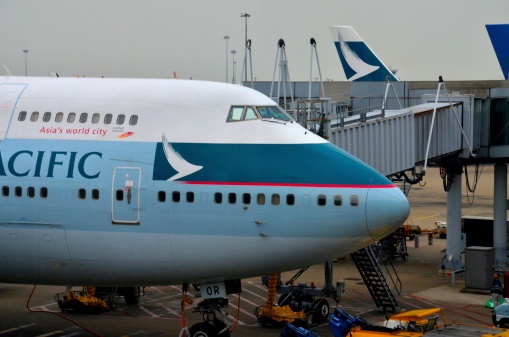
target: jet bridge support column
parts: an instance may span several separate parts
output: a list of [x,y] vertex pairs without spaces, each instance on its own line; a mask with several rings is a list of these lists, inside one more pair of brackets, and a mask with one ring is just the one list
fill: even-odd
[[462,246],[461,237],[461,211],[462,189],[462,172],[461,167],[456,169],[448,170],[447,174],[449,182],[449,189],[447,192],[447,242],[446,259],[443,263],[446,269],[454,270],[458,270],[462,268],[461,261]]
[[494,170],[494,195],[493,226],[493,241],[495,249],[495,257],[498,263],[505,263],[507,260],[507,167],[505,163],[496,163]]

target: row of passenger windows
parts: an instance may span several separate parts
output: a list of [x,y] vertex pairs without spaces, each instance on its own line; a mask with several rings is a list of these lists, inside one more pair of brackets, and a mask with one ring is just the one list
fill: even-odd
[[[35,197],[37,192],[35,187],[27,187],[26,190],[26,196],[30,198],[34,198]],[[23,195],[23,188],[19,186],[15,186],[13,190],[13,195],[17,197],[22,197]],[[37,195],[41,198],[47,198],[48,196],[48,189],[45,187],[41,187],[39,190],[39,195]],[[2,189],[2,196],[7,197],[11,194],[11,190],[9,186],[3,186]]]
[[[12,192],[14,197],[23,197],[24,193],[24,189],[19,186],[14,187]],[[35,187],[27,187],[25,192],[27,197],[32,198],[36,197],[37,191]],[[38,197],[43,198],[48,198],[48,191],[47,187],[42,187],[38,189]],[[78,189],[78,199],[87,199],[87,190],[82,188]],[[11,195],[11,188],[8,186],[2,186],[2,196],[7,197]],[[93,200],[99,200],[99,189],[92,189],[90,195]]]
[[[57,112],[54,117],[55,122],[59,123],[65,120],[69,123],[73,123],[77,120],[81,123],[86,123],[89,118],[89,114],[85,112],[79,114],[72,112],[68,113],[64,119],[64,112]],[[123,125],[126,119],[126,115],[120,114],[116,116],[115,121],[116,125]],[[91,114],[91,122],[94,124],[98,124],[101,120],[101,114],[97,113]],[[105,114],[103,118],[103,124],[107,125],[112,123],[113,119],[113,114]],[[35,111],[30,114],[29,120],[32,122],[38,122],[40,113]],[[50,122],[52,119],[52,112],[45,112],[42,117],[42,122]],[[136,125],[138,120],[138,115],[131,115],[129,118],[129,125]],[[18,121],[25,121],[27,117],[28,113],[25,111],[21,111],[18,116]]]
[[[217,192],[214,195],[214,203],[219,204],[226,202],[230,204],[235,204],[238,202],[242,202],[242,204],[248,205],[255,201],[252,200],[252,195],[248,193],[244,193],[240,196],[240,200],[237,201],[237,193],[228,193],[223,198],[223,193]],[[282,202],[282,197],[280,194],[272,194],[267,196],[263,193],[259,193],[254,196],[258,205],[264,205],[269,202],[273,205],[280,205]],[[295,194],[287,194],[283,198],[286,205],[294,205],[296,201]],[[175,203],[179,203],[183,197],[179,191],[173,191],[171,194],[171,201]],[[333,206],[341,206],[343,203],[343,197],[340,195],[334,195],[332,199]],[[327,203],[327,196],[322,194],[317,196],[317,206],[325,206]],[[353,194],[349,199],[351,206],[359,206],[359,196]],[[194,202],[195,197],[193,192],[185,192],[185,201],[189,203]],[[166,202],[167,198],[167,195],[165,191],[158,191],[158,202]]]
[[[240,202],[245,205],[249,205],[254,201],[251,194],[247,193],[243,193],[237,202],[237,193],[228,193],[223,198],[223,193],[217,192],[214,195],[214,203],[219,204],[226,202],[233,204]],[[282,197],[278,194],[265,195],[264,193],[259,193],[254,196],[258,205],[264,205],[269,202],[273,205],[280,205],[282,201]],[[194,192],[188,192],[182,193],[174,190],[171,194],[171,202],[178,203],[184,200],[189,203],[195,202],[195,196]],[[294,205],[296,201],[295,194],[288,194],[284,197],[286,205]],[[334,195],[332,198],[332,204],[335,206],[341,206],[343,203],[343,197],[340,195]],[[327,196],[321,194],[317,196],[317,206],[325,206],[327,203]],[[36,187],[26,187],[26,196],[33,199],[36,195]],[[23,197],[23,188],[17,185],[13,190],[14,197]],[[166,202],[167,196],[166,191],[159,191],[156,199],[160,202]],[[353,194],[349,199],[351,206],[359,206],[359,196]],[[98,189],[92,189],[90,192],[90,198],[93,200],[99,200],[100,194]],[[124,201],[124,190],[118,189],[115,194],[116,201]],[[48,188],[42,187],[38,190],[40,198],[48,198]],[[87,198],[87,190],[81,187],[78,191],[78,198],[83,200]],[[7,197],[11,195],[11,190],[9,186],[2,186],[2,196]]]

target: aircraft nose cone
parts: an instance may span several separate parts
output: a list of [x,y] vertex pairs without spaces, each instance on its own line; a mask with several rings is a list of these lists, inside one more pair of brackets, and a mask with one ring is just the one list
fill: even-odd
[[366,205],[366,218],[368,230],[371,236],[374,240],[378,240],[388,235],[394,231],[404,223],[408,217],[410,211],[410,207],[406,197],[399,188],[395,187],[391,188],[369,188]]

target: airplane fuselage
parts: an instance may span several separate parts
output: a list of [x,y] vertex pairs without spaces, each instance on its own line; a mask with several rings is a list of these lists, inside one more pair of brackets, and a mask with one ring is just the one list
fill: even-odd
[[407,200],[398,188],[370,167],[275,111],[269,117],[264,115],[268,107],[276,107],[273,101],[258,92],[238,86],[200,81],[62,78],[12,78],[0,78],[0,238],[0,282],[40,284],[85,284],[125,286],[211,282],[254,276],[292,269],[342,256],[384,237],[405,221],[409,211]]

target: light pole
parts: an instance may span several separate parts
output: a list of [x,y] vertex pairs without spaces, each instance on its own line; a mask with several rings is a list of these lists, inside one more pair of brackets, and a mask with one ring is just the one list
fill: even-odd
[[23,50],[25,57],[25,76],[27,76],[27,56],[28,50],[26,49]]
[[224,38],[226,42],[226,78],[225,82],[228,83],[228,40],[231,38],[228,36],[224,36]]
[[[241,12],[241,17],[244,17],[245,19],[245,45],[244,43],[245,49],[246,54],[247,52],[247,20],[250,16],[250,14],[246,13],[242,14]],[[244,75],[243,75],[246,81],[247,81],[247,63],[246,65],[247,59],[248,58],[244,57],[244,61],[243,68],[245,71]]]
[[232,64],[233,64],[232,69],[233,76],[232,79],[232,83],[235,84],[235,56],[236,50],[231,50],[232,56],[233,57]]

